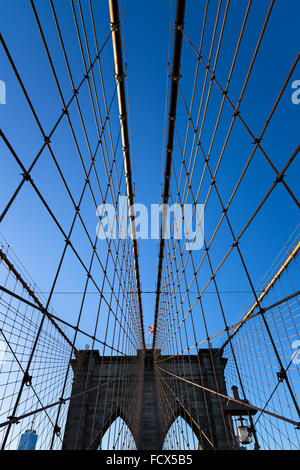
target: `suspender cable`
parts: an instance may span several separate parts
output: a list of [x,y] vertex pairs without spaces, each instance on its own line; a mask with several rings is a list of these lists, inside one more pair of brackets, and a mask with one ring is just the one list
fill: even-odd
[[132,235],[132,245],[134,261],[135,272],[141,328],[142,345],[145,350],[145,344],[143,320],[143,315],[141,295],[141,290],[137,244],[136,237],[135,214],[133,208],[134,201],[130,154],[129,136],[126,103],[126,95],[124,81],[125,81],[125,77],[123,65],[122,46],[120,27],[120,22],[118,0],[109,0],[110,19],[111,23],[112,38],[114,58],[115,74],[117,89],[122,140],[124,161],[125,173],[126,177],[127,195],[129,207],[131,233]]
[[[258,299],[247,312],[242,320],[235,329],[222,346],[223,350],[247,320],[252,314],[259,305],[259,304],[268,293],[273,286],[280,277],[282,273],[286,270],[291,261],[294,260],[298,253],[300,248],[300,242],[298,242],[292,252],[284,262],[278,271],[272,279],[268,284]],[[261,309],[259,313],[263,313]]]
[[171,172],[171,168],[175,127],[177,100],[179,86],[181,57],[183,33],[185,9],[185,0],[177,0],[175,27],[175,32],[171,81],[170,102],[168,120],[168,131],[166,153],[165,175],[164,180],[163,205],[162,219],[160,237],[159,260],[157,282],[157,289],[155,312],[153,342],[153,349],[155,347],[158,313],[160,299],[161,281],[165,241],[165,224],[166,220],[165,205],[168,204]]
[[63,331],[56,322],[53,317],[44,305],[40,301],[39,299],[31,288],[26,282],[21,275],[10,261],[6,255],[0,247],[0,260],[5,263],[9,270],[15,277],[19,282],[23,288],[33,300],[40,311],[45,314],[48,319],[53,325],[60,334],[72,348],[72,350],[76,355],[77,350],[73,343]]

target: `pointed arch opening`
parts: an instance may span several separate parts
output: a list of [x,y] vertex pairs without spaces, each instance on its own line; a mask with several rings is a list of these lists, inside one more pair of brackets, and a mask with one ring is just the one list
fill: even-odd
[[111,423],[107,428],[103,436],[99,445],[98,450],[135,450],[137,449],[134,437],[131,431],[125,421],[119,416],[111,422]]
[[198,438],[195,433],[185,419],[179,416],[173,422],[168,431],[163,446],[163,450],[199,450],[199,442]]

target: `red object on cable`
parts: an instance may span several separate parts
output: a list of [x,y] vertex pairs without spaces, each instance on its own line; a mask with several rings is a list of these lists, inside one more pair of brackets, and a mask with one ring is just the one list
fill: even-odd
[[151,333],[155,332],[154,331],[154,324],[152,324],[149,326],[149,330],[148,337],[150,338]]

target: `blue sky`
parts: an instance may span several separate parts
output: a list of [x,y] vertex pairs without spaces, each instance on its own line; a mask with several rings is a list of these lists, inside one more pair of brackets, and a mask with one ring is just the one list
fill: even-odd
[[[131,138],[136,201],[147,205],[160,202],[163,147],[164,117],[167,70],[170,12],[170,1],[139,2],[128,0],[124,4],[124,23],[128,77]],[[275,3],[268,28],[241,106],[243,117],[255,133],[259,133],[298,51],[297,37],[299,10],[299,2],[291,0],[287,3],[282,0]],[[29,2],[19,0],[6,3],[1,12],[1,31],[45,129],[50,129],[60,112],[61,105]],[[26,185],[1,225],[1,231],[43,291],[48,292],[63,242],[30,187]],[[260,280],[295,227],[297,218],[297,208],[283,188],[278,187],[248,231],[241,245],[249,268],[256,283]],[[7,104],[0,107],[1,127],[26,166],[41,147],[41,136],[3,50],[0,53],[1,66],[0,79],[7,83]],[[299,142],[299,107],[291,103],[291,83],[300,76],[298,64],[262,143],[279,171]],[[232,205],[231,215],[235,232],[238,233],[274,180],[274,173],[258,151]],[[227,201],[252,148],[251,140],[240,124],[236,123],[217,178],[224,201]],[[253,2],[230,88],[230,98],[236,103],[270,2]],[[72,215],[70,202],[65,196],[47,150],[32,173],[33,177],[65,227],[69,226]],[[225,84],[247,2],[232,0],[229,11],[216,72],[219,82]],[[79,162],[71,157],[72,147],[70,135],[63,124],[53,138],[53,146],[74,194],[78,196],[82,175]],[[66,98],[72,96],[50,8],[49,2],[37,2],[37,8]],[[55,2],[76,83],[82,78],[83,71],[69,2]],[[143,290],[154,290],[157,273],[157,241],[140,241],[140,269]],[[2,178],[0,192],[2,210],[20,180],[20,170],[1,142]],[[186,30],[193,43],[198,47],[204,10],[204,2],[188,0],[186,11]],[[250,290],[233,255],[232,260],[220,276],[221,289]],[[189,103],[196,62],[194,53],[184,41],[182,64],[182,87]],[[75,267],[70,255],[56,290],[82,290],[82,278],[80,269]],[[219,91],[214,88],[208,109],[203,135],[203,148],[208,149],[221,98]],[[108,3],[100,0],[95,7],[99,44],[103,42],[109,32]],[[232,117],[232,110],[225,105],[223,120],[217,135],[212,154],[212,170],[215,165]],[[103,70],[109,97],[114,91],[112,52],[110,42],[103,52]],[[211,235],[220,216],[220,209],[214,194],[205,212],[206,236]],[[225,226],[217,238],[213,256],[215,266],[231,244],[228,230]],[[209,8],[206,34],[204,38],[203,55],[207,59],[217,5],[217,1],[212,1]],[[223,297],[230,318],[238,314],[249,294],[237,294],[236,297]],[[61,313],[77,307],[78,298],[55,296],[53,302],[56,311]],[[143,299],[146,330],[153,319],[155,295],[145,294]],[[299,162],[295,160],[286,175],[286,180],[296,194],[298,190]],[[177,127],[183,139],[187,122],[184,108],[179,98]],[[96,224],[94,208],[88,199],[84,205],[90,229]],[[90,110],[83,107],[93,145],[96,135]],[[83,254],[87,249],[79,228],[75,236]],[[174,165],[179,170],[181,161],[178,146],[174,148]],[[196,188],[202,164],[200,158],[193,182]],[[198,104],[204,73],[201,69],[196,102]],[[81,95],[84,103],[88,98],[86,88]],[[209,299],[207,309],[214,309],[214,302]],[[204,202],[205,191],[197,202]],[[79,135],[80,143],[84,144],[83,136]],[[225,1],[220,12],[224,13]],[[203,256],[199,251],[194,257]],[[117,120],[112,125],[117,129]]]
[[[148,205],[160,202],[162,173],[165,159],[164,134],[170,15],[171,2],[167,0],[140,1],[123,0],[125,46],[128,76],[128,108],[130,112],[131,155],[135,186],[135,201]],[[300,5],[298,0],[277,0],[275,4],[241,104],[241,115],[255,136],[259,135],[299,50],[299,23]],[[46,134],[51,130],[61,112],[61,104],[29,0],[1,1],[0,29]],[[65,242],[28,183],[22,189],[0,226],[0,231],[43,292],[49,292]],[[242,238],[240,246],[253,283],[257,286],[296,227],[299,219],[297,207],[282,185],[278,185]],[[42,137],[2,47],[0,47],[0,79],[6,83],[7,103],[0,106],[0,127],[24,164],[27,168],[43,145]],[[280,172],[299,143],[300,106],[292,103],[292,81],[300,79],[300,67],[298,63],[262,140],[262,147]],[[234,232],[237,236],[275,180],[275,174],[258,149],[228,212]],[[237,119],[234,126],[216,178],[222,201],[227,202],[253,148],[252,139]],[[235,250],[218,274],[217,279],[228,324],[236,320],[252,298],[248,281]],[[85,280],[84,272],[69,249],[51,303],[57,315],[76,324],[81,298]],[[67,233],[74,211],[47,149],[32,172],[32,177]],[[253,1],[228,93],[232,102],[236,105],[270,2],[266,0]],[[82,168],[65,119],[58,127],[52,139],[52,148],[74,197],[77,201],[83,186]],[[221,86],[225,85],[247,5],[247,0],[231,0],[215,74]],[[36,6],[64,96],[68,101],[72,93],[49,2],[45,0],[38,0]],[[84,72],[69,0],[54,0],[75,84],[80,83]],[[4,143],[0,141],[1,175],[0,198],[1,213],[21,180],[20,170]],[[141,240],[139,244],[142,291],[154,291],[157,277],[157,240]],[[199,46],[205,5],[205,1],[187,0],[185,30],[195,47]],[[202,298],[209,334],[215,334],[224,327],[216,294],[211,284]],[[184,39],[180,85],[189,105],[196,66],[196,55]],[[204,151],[208,152],[222,97],[217,87],[213,85],[201,138]],[[210,156],[211,168],[214,172],[230,125],[233,111],[226,103]],[[232,237],[224,221],[212,247],[212,263],[216,269],[232,243]],[[112,48],[110,39],[102,53],[103,75],[109,104],[115,88]],[[109,34],[109,14],[106,0],[93,1],[99,45],[103,43]],[[80,92],[80,101],[91,147],[96,148],[97,136],[87,87],[85,84]],[[221,216],[221,208],[213,190],[205,211],[205,238],[210,239]],[[80,326],[92,334],[97,311],[98,295],[93,293],[87,296]],[[203,44],[203,59],[207,63],[218,2],[213,0],[209,4]],[[90,233],[95,235],[97,220],[91,194],[85,194],[81,211]],[[90,259],[90,247],[81,226],[77,223],[71,239],[87,264]],[[89,162],[89,154],[74,103],[70,110],[84,162]],[[285,174],[285,181],[299,198],[299,159],[295,159]],[[143,300],[145,332],[154,318],[155,294],[144,293]],[[176,125],[181,143],[184,142],[187,120],[186,110],[179,95]],[[192,118],[196,121],[205,75],[205,70],[200,64]],[[192,184],[194,192],[198,188],[203,168],[203,159],[199,153],[196,161]],[[119,134],[118,106],[115,99],[111,112],[111,125],[114,138]],[[206,337],[198,306],[195,311],[198,341]],[[210,275],[206,261],[198,274],[200,289],[205,285]],[[173,157],[175,173],[180,174],[181,154],[175,141]],[[207,173],[197,203],[204,203],[210,182]],[[226,2],[222,0],[216,37],[217,44]],[[98,242],[99,259],[105,259],[106,249],[104,242]],[[105,169],[100,160],[97,167],[105,188]],[[92,272],[101,287],[103,277],[96,266]],[[203,249],[193,254],[196,264],[202,259]],[[117,156],[118,168],[122,167],[122,153],[119,145]],[[176,194],[176,182],[173,171],[171,182],[172,195]],[[193,344],[191,324],[187,322],[189,344]],[[104,307],[101,313],[102,326],[106,324],[107,311]],[[87,0],[81,2],[89,25]],[[187,141],[187,162],[192,142],[190,135]],[[79,345],[83,347],[88,340],[79,336]],[[100,339],[104,336],[101,326],[96,333]],[[191,280],[192,270],[188,264],[187,277]],[[213,59],[216,52],[216,43],[211,54]],[[196,294],[191,293],[191,302],[195,300]],[[92,44],[90,28],[88,36]],[[108,268],[112,277],[112,266]]]

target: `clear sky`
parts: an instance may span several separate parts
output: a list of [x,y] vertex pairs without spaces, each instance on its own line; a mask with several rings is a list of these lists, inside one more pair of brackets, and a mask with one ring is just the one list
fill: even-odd
[[[161,185],[165,159],[164,137],[166,93],[171,4],[170,0],[123,0],[124,31],[128,81],[128,108],[130,112],[131,155],[135,187],[135,201],[148,205],[161,202]],[[275,4],[240,107],[241,115],[255,136],[259,135],[299,51],[300,0],[276,0]],[[27,0],[0,0],[0,29],[15,64],[45,131],[49,132],[60,115],[62,106],[30,4]],[[22,189],[0,225],[0,231],[43,292],[49,293],[65,241],[28,183]],[[282,185],[278,185],[242,238],[240,246],[253,283],[257,286],[296,227],[299,217],[296,205]],[[44,142],[4,50],[0,45],[0,79],[6,83],[6,105],[0,104],[0,126],[25,167],[29,166]],[[300,79],[300,67],[298,63],[282,96],[262,141],[263,148],[278,170],[282,169],[299,144],[300,105],[292,104],[292,82]],[[275,174],[261,152],[257,151],[230,208],[229,215],[235,234],[240,232],[275,180]],[[222,200],[227,203],[253,148],[249,134],[237,119],[232,132],[216,179]],[[74,211],[49,153],[46,149],[32,172],[33,179],[64,229],[68,232]],[[233,103],[237,102],[270,4],[270,0],[259,0],[252,3],[228,93]],[[72,323],[76,323],[85,280],[82,269],[69,250],[51,303],[57,314]],[[236,254],[232,254],[218,275],[218,281],[227,320],[232,324],[252,297],[244,271]],[[67,123],[65,119],[59,125],[52,140],[52,148],[75,199],[79,198],[83,180],[82,170]],[[244,0],[231,0],[215,73],[219,84],[225,86],[248,2]],[[68,101],[72,92],[49,1],[40,0],[35,3],[64,96]],[[84,72],[69,0],[54,0],[75,84],[81,83]],[[21,180],[21,170],[0,138],[1,179],[0,188],[0,214],[5,207]],[[158,240],[140,240],[139,245],[142,291],[155,291],[158,265]],[[204,0],[187,0],[185,30],[195,47],[199,48],[205,7]],[[191,99],[197,56],[184,39],[180,83],[188,106]],[[213,85],[201,138],[204,151],[208,152],[222,97],[217,87]],[[210,287],[202,297],[210,335],[224,328],[215,294]],[[226,103],[210,156],[211,168],[215,169],[234,112]],[[106,0],[93,1],[99,46],[103,44],[110,31],[108,4]],[[103,75],[109,104],[115,88],[112,47],[110,39],[102,53]],[[222,214],[216,195],[213,191],[205,212],[205,238],[209,241]],[[214,243],[211,258],[215,269],[233,242],[227,227],[223,224]],[[202,50],[203,59],[207,63],[219,1],[210,0]],[[79,94],[92,149],[96,146],[97,136],[86,84]],[[97,309],[97,294],[90,294],[86,300],[81,327],[92,333]],[[91,234],[95,235],[97,220],[94,206],[90,196],[85,196],[81,211]],[[299,199],[299,158],[296,158],[285,173],[285,181]],[[85,261],[89,263],[90,249],[82,229],[77,225],[71,239]],[[154,319],[155,293],[144,293],[142,297],[146,332]],[[187,120],[186,110],[179,95],[176,125],[181,144],[184,143]],[[74,105],[70,111],[85,162],[90,160],[76,110]],[[206,70],[200,65],[192,117],[196,121]],[[196,162],[192,185],[197,191],[203,168],[203,160],[200,154]],[[115,138],[119,130],[118,109],[115,99],[111,112],[111,126]],[[214,59],[226,3],[222,0],[212,55]],[[179,146],[174,142],[173,167],[178,175],[180,171],[181,157]],[[209,277],[208,265],[204,264],[198,278],[201,290]],[[87,0],[81,0],[88,27],[88,38],[92,41]],[[207,176],[197,202],[204,203],[210,182]],[[196,338],[206,338],[200,319]],[[172,172],[171,193],[176,196],[176,181]],[[200,250],[193,255],[198,263],[204,251]],[[191,136],[187,142],[187,156],[191,150]],[[80,347],[90,341],[80,336]],[[122,153],[119,146],[118,165],[122,163]],[[97,250],[101,258],[103,241]],[[104,175],[104,168],[99,166],[99,175]],[[98,330],[98,337],[102,338],[105,332]],[[190,266],[187,273],[191,279],[192,271]],[[102,311],[102,320],[108,312]]]
[[[166,0],[146,2],[126,0],[124,4],[124,25],[128,71],[130,122],[136,202],[148,204],[160,202],[162,165],[165,158],[163,146],[170,14],[170,2]],[[275,3],[262,45],[241,106],[242,113],[253,132],[259,134],[298,51],[298,40],[300,4],[297,0],[280,0]],[[2,2],[1,17],[1,31],[45,129],[50,129],[57,118],[61,105],[29,2],[20,0]],[[22,191],[1,225],[1,231],[43,291],[48,292],[62,246],[55,228],[28,185]],[[285,191],[280,186],[267,203],[265,209],[248,231],[243,250],[256,284],[260,280],[295,227],[297,218],[297,208]],[[26,166],[41,147],[41,136],[4,52],[0,49],[0,79],[7,83],[7,104],[0,106],[1,127]],[[291,103],[291,83],[300,77],[298,64],[264,139],[265,147],[279,171],[299,143],[299,107]],[[263,158],[259,151],[233,204],[231,213],[235,231],[237,234],[274,180],[274,174]],[[252,5],[230,89],[230,96],[233,102],[237,101],[269,4],[267,0],[262,0]],[[238,124],[233,133],[218,176],[223,199],[227,201],[252,148],[251,138]],[[33,177],[60,219],[67,227],[71,220],[70,203],[65,194],[47,150],[32,173]],[[224,86],[247,5],[246,0],[231,0],[216,72],[218,79]],[[65,96],[69,98],[71,92],[50,7],[47,1],[39,1],[37,7]],[[55,1],[56,6],[76,83],[82,78],[83,70],[69,1]],[[70,136],[63,124],[57,131],[53,145],[71,188],[78,195],[81,176],[79,163],[72,158]],[[144,291],[155,290],[157,272],[157,240],[140,241],[140,266],[142,287]],[[3,209],[20,180],[20,170],[1,141],[1,171],[0,204]],[[204,2],[188,0],[186,10],[186,30],[193,43],[198,47],[204,12]],[[191,48],[184,42],[182,61],[182,87],[189,103],[196,64],[196,58]],[[208,110],[203,135],[203,146],[208,149],[220,102],[220,93],[214,88]],[[82,291],[81,274],[69,259],[62,279],[58,283],[57,290]],[[249,286],[236,272],[234,258],[219,280],[223,289],[249,290]],[[107,1],[94,2],[99,44],[103,42],[109,31],[109,18]],[[227,106],[212,154],[212,168],[214,168],[229,126],[232,110]],[[103,51],[103,68],[108,97],[112,94],[114,87],[111,43]],[[207,59],[218,2],[213,0],[209,6],[206,32],[204,37],[203,56]],[[214,196],[205,213],[205,230],[208,238],[215,228],[220,211],[216,200]],[[249,294],[238,294],[224,299],[231,317],[235,317],[248,298]],[[70,295],[61,297],[57,295],[52,302],[59,313],[77,307],[77,300]],[[155,295],[145,293],[143,300],[146,329],[153,320]],[[299,161],[295,160],[286,175],[286,180],[296,194],[299,189]],[[216,264],[229,247],[229,237],[225,230],[217,240],[214,254]],[[183,140],[187,121],[182,101],[179,100],[177,126]],[[85,214],[91,228],[96,222],[94,207],[86,203]],[[86,117],[92,142],[95,136],[90,110],[86,109]],[[179,170],[181,158],[177,145],[174,152],[174,164]],[[193,182],[196,188],[199,179],[201,162]],[[200,96],[198,90],[195,109],[195,116]],[[83,243],[79,231],[76,235],[79,244]],[[204,70],[200,69],[200,85],[204,76]],[[225,0],[221,9],[221,19],[225,6]],[[198,202],[204,202],[204,192]]]

